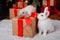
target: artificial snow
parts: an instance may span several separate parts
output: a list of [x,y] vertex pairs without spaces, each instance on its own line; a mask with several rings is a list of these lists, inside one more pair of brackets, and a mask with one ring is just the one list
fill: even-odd
[[51,20],[55,28],[55,31],[46,35],[46,36],[39,35],[37,34],[32,38],[21,37],[15,36],[12,35],[12,21],[10,20],[2,20],[0,23],[0,40],[60,40],[60,20]]

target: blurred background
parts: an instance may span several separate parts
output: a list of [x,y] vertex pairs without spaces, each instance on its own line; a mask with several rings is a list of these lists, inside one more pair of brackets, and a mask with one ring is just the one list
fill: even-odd
[[[37,14],[38,13],[43,12],[45,7],[48,6],[49,7],[50,15],[53,15],[49,17],[56,19],[60,19],[60,0],[0,0],[0,20],[7,19],[11,18],[10,17],[10,10],[9,12],[10,9],[18,6],[18,5],[23,7],[18,8],[21,9],[29,5],[32,5],[36,7]],[[25,3],[25,6],[22,6],[24,5]],[[20,3],[18,3],[19,1]],[[19,4],[23,4],[21,5]],[[24,4],[23,3],[24,1]]]

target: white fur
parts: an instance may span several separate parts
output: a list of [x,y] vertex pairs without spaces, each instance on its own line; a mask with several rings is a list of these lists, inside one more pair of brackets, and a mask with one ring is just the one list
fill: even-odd
[[[24,11],[24,15],[28,16],[27,17],[31,16],[31,13],[36,11],[34,7],[31,5],[26,6],[25,8],[21,9],[18,15],[18,16],[22,16],[23,14]],[[26,14],[26,12],[27,12],[27,13]]]
[[[49,18],[48,17],[49,12],[48,14],[48,8],[46,7],[44,11],[44,13],[42,13],[38,14],[37,19],[38,17],[38,25],[39,33],[40,35],[43,31],[43,35],[46,35],[48,31],[49,32],[55,31],[54,30],[54,28]],[[43,15],[43,16],[42,17],[42,15]]]

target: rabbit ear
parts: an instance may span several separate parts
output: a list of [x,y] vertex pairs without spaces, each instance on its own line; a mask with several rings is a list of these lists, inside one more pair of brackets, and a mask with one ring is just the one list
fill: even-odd
[[51,15],[49,13],[51,12],[47,11],[46,16],[47,16]]
[[46,16],[50,16],[49,15],[48,7],[46,7],[44,11],[44,13]]
[[46,14],[48,10],[48,7],[45,7],[44,12],[44,14]]

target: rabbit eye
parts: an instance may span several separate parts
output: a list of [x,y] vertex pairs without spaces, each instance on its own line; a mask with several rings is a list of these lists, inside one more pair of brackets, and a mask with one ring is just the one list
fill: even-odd
[[42,14],[41,16],[43,16]]
[[24,15],[24,12],[23,13]]

